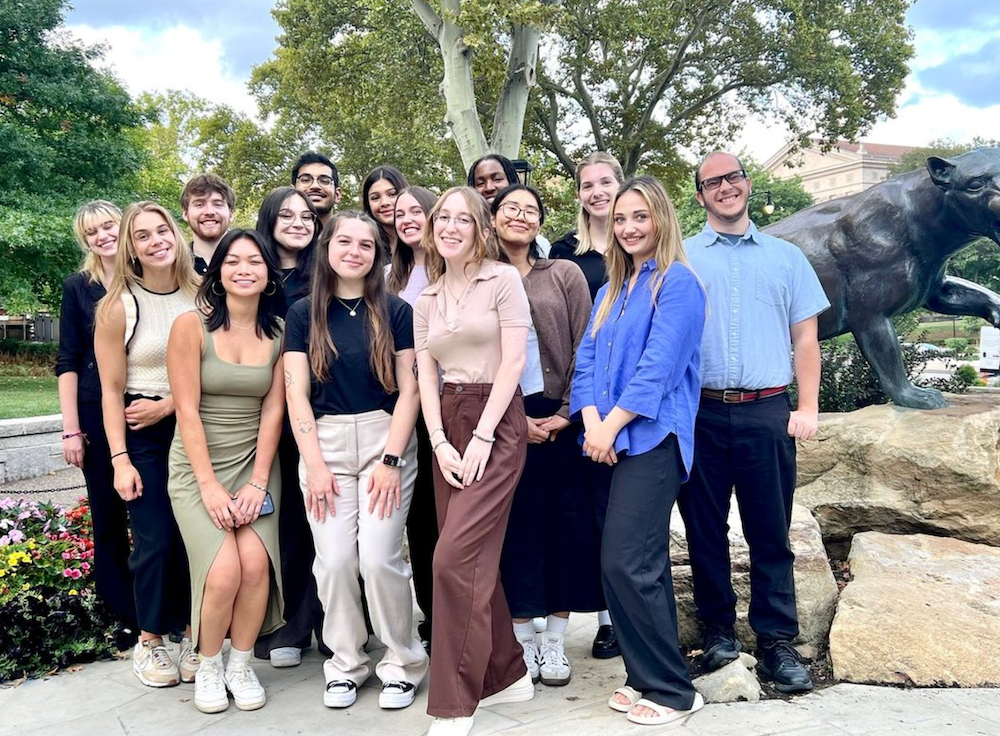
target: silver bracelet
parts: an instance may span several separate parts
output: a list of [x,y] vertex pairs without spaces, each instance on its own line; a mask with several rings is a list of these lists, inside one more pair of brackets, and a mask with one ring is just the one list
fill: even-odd
[[429,436],[433,436],[435,433],[440,432],[444,433],[443,427],[439,427],[429,433]]
[[445,439],[432,446],[432,453],[436,451],[437,448],[445,444],[446,444],[450,443],[449,442],[446,437]]
[[267,488],[257,484],[255,482],[251,481],[247,481],[246,485],[250,485],[253,487],[266,493],[269,492]]
[[473,430],[472,435],[474,438],[486,443],[490,444],[494,444],[497,438],[488,438],[483,436],[479,434],[477,430]]

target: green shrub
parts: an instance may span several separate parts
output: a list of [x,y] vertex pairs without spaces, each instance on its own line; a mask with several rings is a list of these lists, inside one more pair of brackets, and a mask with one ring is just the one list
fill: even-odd
[[41,366],[53,368],[58,354],[59,347],[58,343],[38,342],[29,342],[11,339],[1,339],[0,344],[0,357],[16,363]]
[[945,339],[945,347],[954,352],[956,356],[961,357],[965,356],[969,352],[970,342],[967,338],[954,337]]
[[967,386],[983,385],[984,383],[980,378],[978,373],[972,365],[964,364],[957,368],[954,379],[963,383]]

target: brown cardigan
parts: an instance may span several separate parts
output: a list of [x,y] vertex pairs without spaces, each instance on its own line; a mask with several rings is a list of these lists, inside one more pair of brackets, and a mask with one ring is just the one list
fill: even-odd
[[537,259],[523,281],[530,307],[532,321],[538,336],[540,357],[543,373],[544,397],[563,400],[557,415],[569,418],[570,389],[575,365],[576,351],[584,335],[591,314],[592,300],[586,279],[579,266],[568,260]]

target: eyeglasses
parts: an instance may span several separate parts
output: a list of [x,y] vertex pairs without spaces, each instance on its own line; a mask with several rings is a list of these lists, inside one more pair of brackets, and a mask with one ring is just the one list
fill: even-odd
[[739,169],[721,176],[713,177],[701,181],[698,187],[699,191],[706,190],[714,190],[719,188],[724,180],[734,185],[748,178],[745,169]]
[[302,224],[308,226],[314,224],[316,218],[310,211],[305,211],[298,214],[290,210],[280,210],[278,213],[278,218],[283,224],[288,225],[292,224],[298,218]]
[[333,183],[333,178],[326,175],[322,175],[315,177],[310,174],[300,174],[297,178],[298,182],[305,186],[311,186],[314,181],[323,186],[331,186]]
[[436,226],[445,228],[452,224],[457,228],[461,230],[467,230],[473,227],[475,223],[474,219],[468,215],[446,216],[439,213],[434,215],[433,220]]
[[523,208],[512,202],[505,202],[499,207],[500,212],[505,216],[511,219],[515,219],[522,215],[525,222],[531,224],[537,223],[540,218],[540,210],[533,208]]

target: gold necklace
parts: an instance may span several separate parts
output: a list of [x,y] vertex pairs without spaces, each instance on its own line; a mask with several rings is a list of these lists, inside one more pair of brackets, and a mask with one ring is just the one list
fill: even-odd
[[364,298],[364,296],[360,297],[352,308],[349,304],[348,304],[338,297],[335,296],[335,299],[348,309],[350,317],[355,317],[357,313],[357,309]]
[[248,326],[244,326],[238,325],[232,320],[229,321],[229,326],[236,329],[244,331],[248,331],[254,329],[256,326],[256,322]]

